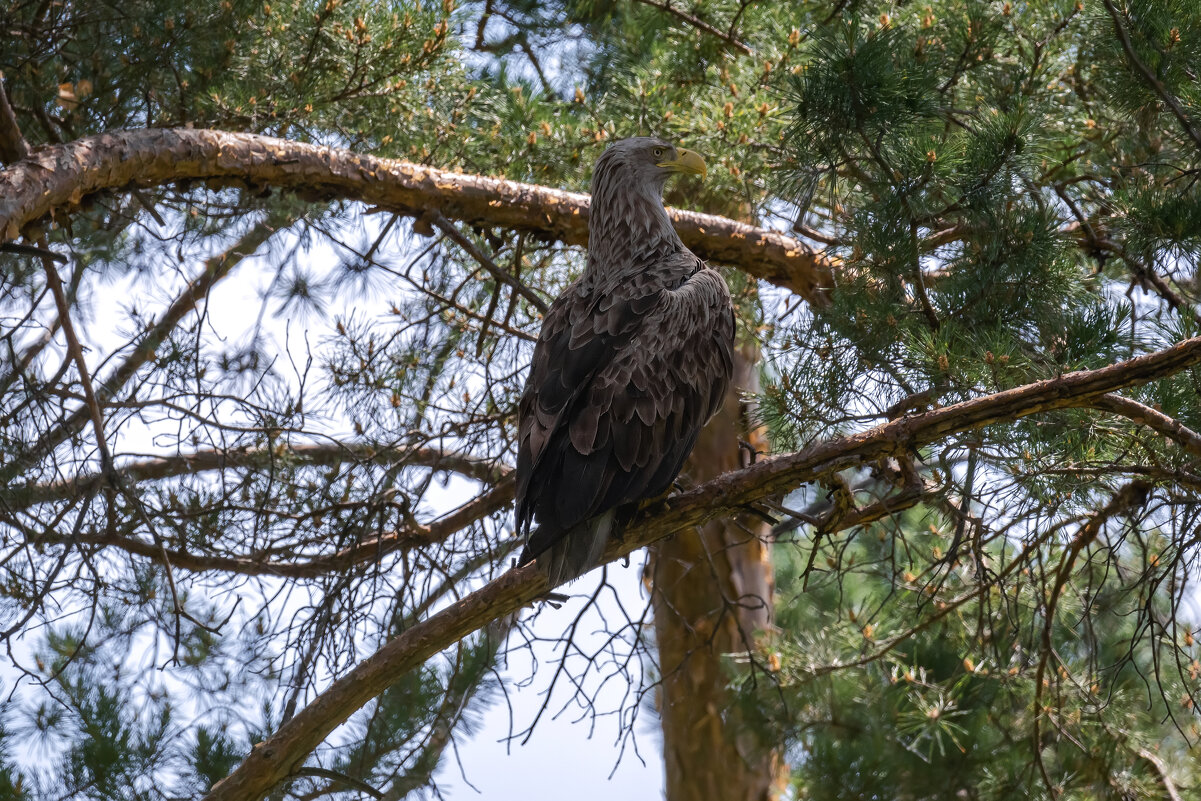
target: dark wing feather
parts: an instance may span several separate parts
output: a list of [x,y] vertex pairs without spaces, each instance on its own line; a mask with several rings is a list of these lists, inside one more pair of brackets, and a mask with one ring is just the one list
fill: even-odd
[[[529,536],[523,561],[534,558],[581,523],[614,508],[663,493],[678,474],[702,426],[719,408],[732,373],[733,318],[728,290],[721,277],[685,250],[648,270],[644,285],[626,285],[597,301],[583,291],[569,292],[547,315],[521,403],[517,479],[518,530]],[[535,516],[540,527],[530,536],[529,529]]]

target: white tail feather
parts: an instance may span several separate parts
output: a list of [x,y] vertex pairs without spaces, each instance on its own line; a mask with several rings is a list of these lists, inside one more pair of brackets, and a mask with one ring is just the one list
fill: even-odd
[[611,510],[603,514],[585,521],[567,533],[536,558],[538,565],[547,575],[552,587],[579,577],[599,564],[614,528],[615,511]]

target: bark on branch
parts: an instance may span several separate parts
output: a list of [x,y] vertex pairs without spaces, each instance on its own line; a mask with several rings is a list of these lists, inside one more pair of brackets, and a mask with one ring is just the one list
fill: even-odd
[[[909,415],[853,435],[828,440],[798,452],[769,459],[719,477],[643,511],[620,541],[611,542],[604,559],[610,562],[686,527],[698,525],[761,498],[779,494],[822,475],[904,453],[954,434],[1049,411],[1090,405],[1100,395],[1162,378],[1201,363],[1200,336],[1156,352],[1096,370],[1076,372],[923,413]],[[494,621],[514,613],[550,589],[544,575],[533,565],[510,571],[479,590],[402,633],[323,692],[280,729],[255,747],[243,763],[206,796],[206,801],[257,801],[296,769],[333,729],[404,674],[449,646]]]
[[[38,503],[75,498],[101,488],[110,478],[130,486],[142,481],[162,479],[204,471],[230,469],[259,469],[274,465],[330,465],[350,461],[370,461],[381,464],[401,464],[455,472],[490,485],[483,493],[428,524],[417,524],[390,531],[331,553],[281,562],[277,552],[250,552],[232,556],[168,548],[158,543],[111,532],[72,535],[71,542],[119,549],[133,555],[192,572],[223,572],[250,575],[267,575],[299,579],[312,578],[376,562],[397,550],[437,544],[484,517],[504,509],[512,502],[514,487],[511,467],[463,454],[426,447],[408,450],[355,443],[297,445],[285,451],[266,449],[222,451],[210,450],[134,462],[115,469],[112,474],[93,473],[68,481],[20,488],[4,499],[7,505],[1,520],[14,510]],[[60,542],[53,534],[43,534],[39,541],[45,545]]]
[[[255,576],[271,576],[296,579],[309,579],[349,570],[364,564],[375,564],[395,551],[438,544],[485,516],[501,511],[512,504],[515,483],[511,476],[446,515],[425,525],[410,526],[384,533],[332,553],[316,556],[306,560],[280,561],[275,552],[269,556],[261,552],[235,556],[218,555],[168,548],[164,544],[114,533],[78,534],[70,538],[72,543],[115,548],[160,564],[192,572],[221,572]],[[43,534],[39,540],[42,545],[58,544],[66,540],[51,534]]]
[[[408,448],[356,442],[298,444],[278,449],[214,449],[128,462],[115,468],[115,477],[129,485],[215,470],[240,469],[262,469],[273,466],[326,466],[348,462],[369,462],[391,465],[400,464],[454,472],[487,484],[497,484],[510,474],[512,467],[463,453],[428,447]],[[8,512],[37,504],[73,498],[100,486],[108,477],[103,473],[88,473],[68,480],[8,488],[3,493]]]
[[[358,200],[415,217],[435,209],[446,217],[477,225],[526,230],[573,245],[586,245],[589,196],[488,177],[447,172],[425,166],[253,134],[183,129],[147,129],[107,133],[34,150],[28,157],[0,172],[0,241],[14,241],[26,226],[50,215],[68,211],[94,193],[193,180],[266,186]],[[829,261],[800,242],[778,232],[695,211],[669,211],[685,244],[703,258],[733,266],[816,301],[831,284]]]

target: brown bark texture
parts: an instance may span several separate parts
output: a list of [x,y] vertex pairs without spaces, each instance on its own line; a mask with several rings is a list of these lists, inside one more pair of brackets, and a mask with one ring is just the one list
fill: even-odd
[[[766,459],[707,482],[642,511],[621,540],[610,543],[603,562],[611,562],[674,533],[702,525],[763,498],[777,495],[824,475],[908,452],[947,436],[1048,411],[1092,405],[1101,395],[1170,376],[1201,362],[1201,336],[1101,369],[1070,373],[922,413],[911,414],[852,435],[830,439],[797,452]],[[244,762],[209,792],[208,801],[258,801],[302,765],[305,759],[335,728],[401,676],[459,640],[520,609],[549,590],[545,576],[531,565],[509,572],[456,603],[407,629],[334,683],[254,749]],[[900,637],[881,644],[881,655],[903,641]]]
[[[587,244],[589,199],[586,195],[488,177],[448,172],[426,166],[253,134],[194,129],[148,129],[108,133],[36,149],[24,159],[0,171],[0,242],[34,234],[45,218],[64,215],[96,193],[194,180],[298,191],[310,196],[350,198],[413,217],[438,214],[474,225],[525,230],[572,245]],[[736,266],[750,274],[791,290],[814,302],[832,282],[829,262],[801,242],[778,232],[713,215],[672,209],[670,213],[683,242],[701,258]]]
[[[786,785],[787,771],[777,745],[763,741],[743,719],[729,689],[732,656],[746,656],[772,625],[773,576],[770,559],[770,528],[759,518],[744,514],[714,519],[700,527],[683,530],[653,545],[648,570],[652,578],[655,632],[661,683],[658,693],[666,769],[665,797],[670,801],[706,801],[710,799],[765,801],[779,797]],[[689,479],[702,482],[746,466],[754,456],[740,445],[740,438],[757,451],[767,451],[762,430],[748,431],[740,393],[757,391],[757,348],[744,346],[735,351],[735,372],[722,409],[704,428],[684,472]]]

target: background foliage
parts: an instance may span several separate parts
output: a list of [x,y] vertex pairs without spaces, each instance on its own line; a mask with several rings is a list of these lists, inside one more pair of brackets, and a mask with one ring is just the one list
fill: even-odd
[[[1147,353],[1195,333],[1201,224],[1198,52],[1201,12],[1184,0],[821,2],[380,2],[284,0],[50,4],[18,0],[5,12],[0,71],[23,133],[34,147],[127,127],[214,127],[322,143],[454,169],[583,191],[594,159],[616,137],[655,133],[707,154],[709,179],[672,188],[669,202],[790,230],[837,259],[837,283],[820,309],[731,271],[744,340],[760,346],[765,387],[757,411],[781,453],[896,416]],[[66,356],[40,259],[6,252],[0,294],[0,523],[4,528],[0,618],[8,651],[0,747],[0,797],[163,798],[199,795],[335,676],[410,622],[506,568],[514,545],[501,495],[512,452],[515,401],[542,309],[582,266],[582,252],[517,231],[465,229],[261,187],[177,185],[103,197],[65,224],[46,227],[105,407],[104,444],[119,469],[155,456],[213,453],[223,469],[64,485],[107,471],[100,440],[81,412],[82,376]],[[1189,610],[1198,510],[1196,456],[1146,425],[1148,410],[1201,427],[1196,371],[1188,370],[1125,396],[1141,405],[1051,412],[979,429],[777,498],[778,630],[763,646],[770,676],[731,666],[766,736],[788,744],[797,796],[820,798],[1168,797],[1195,784],[1197,656]],[[539,640],[530,617],[467,640],[398,683],[315,755],[286,793],[362,797],[362,782],[393,799],[428,786],[449,745],[495,692],[498,659]],[[632,683],[632,706],[654,676],[641,609],[631,609],[604,648],[565,663],[586,709],[598,675]],[[905,492],[919,501],[883,522],[839,531],[841,513]],[[165,311],[189,281],[208,282],[200,314],[174,319]],[[455,506],[467,522],[433,543],[415,536]],[[388,534],[406,543],[369,560],[338,557]]]

